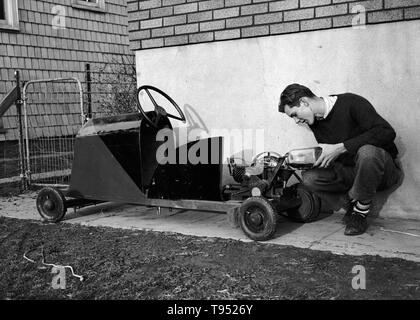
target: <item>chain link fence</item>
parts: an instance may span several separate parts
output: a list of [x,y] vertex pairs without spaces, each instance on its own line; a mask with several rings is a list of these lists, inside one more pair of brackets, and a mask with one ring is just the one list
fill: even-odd
[[73,151],[74,137],[86,119],[83,104],[83,91],[81,82],[76,78],[59,78],[55,79],[36,80],[27,82],[23,89],[24,110],[26,174],[29,184],[47,185],[63,185],[68,183],[73,157]]

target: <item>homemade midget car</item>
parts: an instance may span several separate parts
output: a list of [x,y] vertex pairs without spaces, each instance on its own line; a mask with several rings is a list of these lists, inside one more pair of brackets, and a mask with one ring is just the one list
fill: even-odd
[[[168,163],[160,164],[156,157],[159,147],[170,142],[157,139],[158,132],[163,129],[174,132],[169,119],[185,122],[185,115],[173,99],[160,89],[147,85],[137,88],[137,113],[91,119],[83,125],[76,136],[70,182],[66,188],[46,187],[40,190],[36,200],[37,210],[44,220],[50,222],[58,222],[62,220],[68,208],[79,208],[103,202],[115,202],[157,207],[159,213],[161,207],[222,212],[227,212],[229,221],[235,226],[239,225],[246,235],[253,240],[264,241],[273,237],[279,215],[284,215],[294,220],[305,222],[313,221],[320,213],[320,200],[298,183],[288,186],[289,179],[294,176],[301,181],[296,171],[311,166],[320,154],[321,148],[311,148],[294,150],[283,156],[273,152],[265,152],[256,156],[250,164],[238,164],[233,157],[228,158],[228,166],[235,183],[222,186],[223,157],[222,155],[223,137],[215,137],[197,140],[178,147],[172,146],[176,151],[176,159],[180,159],[186,151],[200,152],[197,144],[208,146],[207,160],[200,163],[193,163],[188,158],[186,162]],[[167,113],[165,109],[156,102],[156,95],[167,100],[178,112],[180,116]],[[146,112],[140,102],[140,95],[148,97],[155,110]]]

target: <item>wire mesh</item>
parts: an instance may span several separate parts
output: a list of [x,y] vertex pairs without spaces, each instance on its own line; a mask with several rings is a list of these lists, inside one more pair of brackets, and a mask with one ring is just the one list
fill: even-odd
[[26,154],[26,167],[27,177],[31,185],[68,185],[74,154],[74,146],[75,136],[83,123],[84,116],[83,103],[83,94],[81,83],[75,78],[68,79],[57,79],[39,80],[28,82],[24,88],[24,103]]
[[[92,68],[81,70],[77,70],[71,75],[73,80],[64,79],[34,80],[26,83],[24,93],[25,102],[24,109],[26,113],[25,132],[25,162],[26,176],[31,184],[40,185],[68,184],[73,157],[73,146],[76,135],[82,124],[82,114],[80,106],[84,106],[84,118],[91,110],[90,116],[94,118],[105,116],[136,112],[136,72],[133,59],[128,57],[118,62],[92,64]],[[19,154],[17,139],[17,116],[15,107],[12,107],[8,115],[2,118],[7,127],[8,132],[15,134],[8,136],[7,141],[0,141],[0,184],[20,181]],[[78,85],[82,85],[80,91]],[[89,81],[87,76],[90,72]]]

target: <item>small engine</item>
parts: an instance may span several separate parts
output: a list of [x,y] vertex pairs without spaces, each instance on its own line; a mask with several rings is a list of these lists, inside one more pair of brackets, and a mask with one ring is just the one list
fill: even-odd
[[271,155],[270,156],[270,152],[266,152],[268,155],[259,158],[255,157],[251,164],[247,165],[243,159],[241,159],[241,164],[235,163],[235,159],[239,158],[229,157],[228,162],[229,170],[230,174],[237,183],[242,183],[246,177],[257,176],[263,179],[269,179],[274,173],[274,171],[278,164],[281,159],[282,158]]
[[263,152],[254,157],[250,164],[246,164],[242,158],[240,164],[232,157],[228,159],[228,165],[231,176],[238,184],[232,183],[222,186],[220,196],[223,201],[243,202],[239,209],[231,211],[231,219],[238,224],[248,237],[258,241],[270,239],[276,231],[277,216],[281,215],[300,222],[308,222],[313,221],[319,216],[321,205],[320,198],[307,189],[304,185],[301,175],[297,171],[312,169],[322,155],[322,147],[294,149],[283,155],[273,152]]
[[255,157],[250,165],[240,164],[236,164],[233,157],[229,158],[229,169],[231,175],[235,181],[249,188],[254,196],[259,196],[263,194],[269,186],[269,180],[274,176],[276,167],[278,166],[279,162],[284,160],[276,152],[264,152]]
[[293,149],[283,156],[275,152],[270,151],[261,153],[254,157],[250,165],[247,165],[242,158],[240,164],[234,162],[238,158],[230,157],[228,160],[229,171],[234,180],[250,190],[252,196],[263,196],[274,197],[278,196],[283,192],[281,191],[286,185],[288,180],[296,169],[301,170],[310,169],[322,153],[322,148],[318,147],[311,148]]

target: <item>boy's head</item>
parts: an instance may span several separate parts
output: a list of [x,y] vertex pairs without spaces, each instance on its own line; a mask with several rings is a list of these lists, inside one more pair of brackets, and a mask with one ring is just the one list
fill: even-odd
[[314,113],[311,107],[314,98],[317,98],[312,91],[308,88],[302,85],[296,83],[287,86],[281,94],[279,103],[278,108],[279,112],[286,113],[290,117],[294,119],[296,123],[306,123],[311,126],[314,123],[315,117]]

